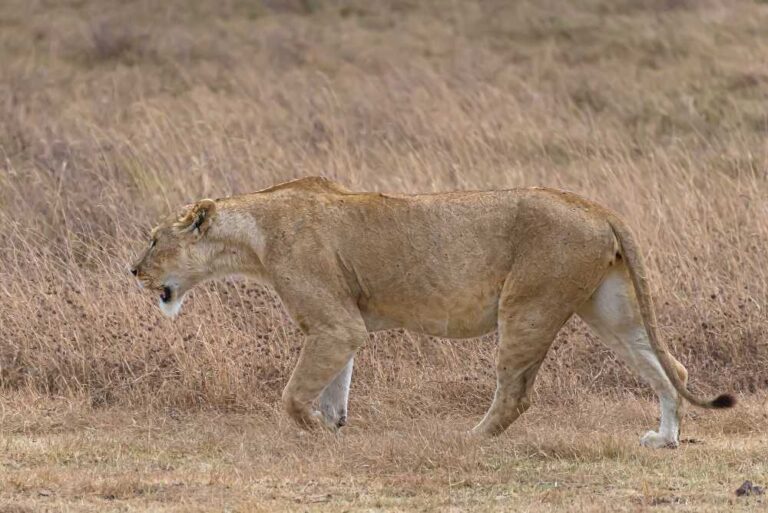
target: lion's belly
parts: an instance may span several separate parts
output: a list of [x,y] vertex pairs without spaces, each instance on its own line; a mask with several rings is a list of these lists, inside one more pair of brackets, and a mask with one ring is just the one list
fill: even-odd
[[439,337],[452,338],[467,338],[481,336],[496,329],[498,304],[498,294],[491,293],[480,296],[455,298],[443,297],[429,298],[417,304],[406,301],[386,301],[380,300],[370,301],[361,308],[364,320],[369,331],[375,331],[401,328],[416,332]]

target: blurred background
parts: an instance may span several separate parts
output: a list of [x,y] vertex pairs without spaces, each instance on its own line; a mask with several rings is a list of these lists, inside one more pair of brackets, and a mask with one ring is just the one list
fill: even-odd
[[[565,188],[612,207],[625,217],[638,235],[647,258],[663,336],[691,373],[693,388],[704,393],[723,388],[748,393],[768,388],[768,7],[767,2],[739,0],[519,0],[513,1],[317,0],[83,1],[3,0],[0,11],[0,392],[16,390],[87,399],[91,404],[249,411],[274,409],[302,341],[274,294],[246,282],[225,281],[195,289],[176,323],[163,318],[149,294],[142,294],[126,270],[158,217],[196,199],[249,192],[304,175],[324,175],[359,190],[413,192],[540,186]],[[494,389],[495,336],[463,341],[444,341],[400,331],[374,335],[359,355],[351,396],[355,416],[388,410],[409,416],[484,413]],[[557,339],[538,381],[539,402],[562,402],[583,393],[651,395],[577,319],[572,319]]]

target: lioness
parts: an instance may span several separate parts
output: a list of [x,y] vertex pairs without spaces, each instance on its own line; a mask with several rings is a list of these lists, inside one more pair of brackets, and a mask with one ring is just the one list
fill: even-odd
[[[325,178],[311,177],[288,182],[251,194],[198,202],[153,228],[149,245],[131,271],[149,288],[159,292],[159,306],[166,315],[176,316],[189,289],[206,279],[245,274],[273,287],[307,339],[282,397],[285,410],[304,428],[321,425],[334,429],[345,424],[354,354],[371,331],[404,328],[439,337],[458,338],[474,337],[499,329],[496,393],[489,410],[472,432],[491,435],[502,433],[530,404],[535,376],[558,330],[576,312],[623,360],[653,387],[661,402],[660,431],[648,431],[640,444],[651,447],[675,447],[679,442],[681,397],[703,408],[730,408],[736,400],[728,394],[706,401],[687,391],[687,371],[669,352],[659,337],[644,266],[635,239],[625,224],[609,210],[568,192],[540,188],[414,195],[355,193]],[[311,406],[319,396],[319,413]]]

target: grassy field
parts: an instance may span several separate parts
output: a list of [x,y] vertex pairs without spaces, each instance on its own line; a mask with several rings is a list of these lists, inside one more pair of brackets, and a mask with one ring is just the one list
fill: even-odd
[[679,450],[647,450],[637,444],[640,424],[655,422],[655,405],[633,398],[609,401],[578,396],[568,405],[538,407],[512,426],[506,436],[490,440],[469,439],[458,430],[468,429],[476,419],[457,414],[403,416],[394,408],[363,416],[340,435],[310,435],[293,429],[279,412],[256,415],[218,412],[143,411],[114,408],[92,409],[83,401],[24,396],[4,397],[0,441],[0,512],[55,511],[532,511],[683,511],[688,512],[765,510],[767,498],[762,495],[737,497],[735,490],[747,479],[763,484],[768,476],[768,450],[764,434],[768,426],[765,396],[752,397],[736,411],[686,417],[686,438]]
[[[768,388],[768,32],[768,4],[759,1],[691,0],[342,1],[335,0],[8,1],[0,2],[0,440],[0,511],[75,510],[490,510],[708,510],[759,507],[758,498],[736,498],[734,491],[745,478],[767,485],[764,394]],[[647,451],[637,447],[638,436],[657,423],[651,395],[576,318],[565,326],[539,376],[534,407],[499,440],[473,442],[458,434],[483,415],[493,393],[495,338],[451,342],[398,331],[373,335],[356,360],[350,424],[341,437],[298,434],[276,407],[302,341],[274,294],[239,280],[211,284],[193,292],[176,322],[162,318],[152,298],[138,290],[127,270],[158,216],[201,197],[247,192],[305,175],[324,175],[357,189],[408,192],[538,185],[567,188],[612,207],[630,221],[646,253],[663,336],[691,374],[691,387],[702,394],[728,388],[739,395],[743,406],[726,413],[688,411],[682,438],[698,439],[676,451]]]

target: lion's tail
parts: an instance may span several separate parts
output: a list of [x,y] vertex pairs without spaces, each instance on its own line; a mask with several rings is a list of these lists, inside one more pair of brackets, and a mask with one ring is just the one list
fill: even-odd
[[644,325],[650,341],[650,345],[656,354],[664,371],[676,390],[687,400],[694,405],[705,408],[732,408],[736,403],[735,397],[730,394],[722,394],[710,400],[704,399],[693,395],[682,381],[675,368],[666,345],[658,336],[656,315],[653,306],[646,275],[646,269],[643,263],[641,255],[631,231],[617,216],[609,215],[609,222],[619,245],[621,255],[625,260],[635,291]]

